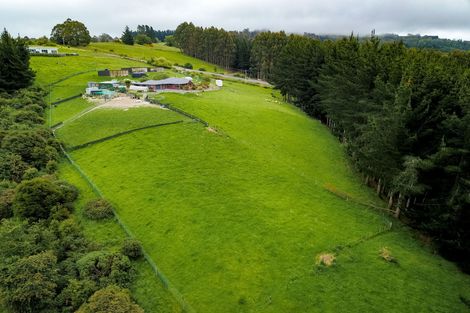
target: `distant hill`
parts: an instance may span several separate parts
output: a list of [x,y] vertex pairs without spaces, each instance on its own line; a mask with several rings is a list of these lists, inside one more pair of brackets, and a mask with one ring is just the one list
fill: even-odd
[[[437,36],[432,36],[416,34],[409,34],[405,36],[401,36],[396,34],[384,34],[382,35],[378,35],[379,38],[385,42],[398,41],[402,41],[407,47],[412,48],[425,48],[438,50],[448,52],[454,50],[463,50],[467,51],[470,50],[470,41],[455,40],[440,38]],[[305,33],[304,35],[312,38],[316,38],[322,40],[337,40],[348,36],[343,35],[319,35],[312,33]],[[365,35],[363,38],[368,38]]]

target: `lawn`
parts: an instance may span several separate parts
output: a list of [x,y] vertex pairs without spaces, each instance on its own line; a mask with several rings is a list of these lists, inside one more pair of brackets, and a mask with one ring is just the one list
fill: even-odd
[[[363,201],[385,206],[372,191],[362,185],[358,176],[349,166],[342,147],[325,127],[272,95],[272,90],[236,83],[227,83],[222,91],[188,95],[166,94],[158,98],[206,120],[218,133],[211,132],[200,124],[191,123],[137,132],[73,152],[72,156],[108,198],[117,206],[119,215],[141,241],[156,263],[198,312],[336,312],[346,310],[352,312],[376,311],[381,312],[464,312],[468,310],[458,297],[470,297],[470,280],[452,264],[435,255],[402,227],[349,248],[340,248],[385,229],[391,220],[382,214],[336,197],[322,187],[329,183]],[[316,267],[315,257],[324,252],[337,253],[337,264],[330,268]],[[389,263],[379,258],[379,250],[387,246],[399,263]]]
[[99,108],[89,112],[79,119],[71,121],[57,131],[57,136],[69,146],[74,146],[109,136],[114,134],[133,129],[152,125],[178,121],[189,121],[189,119],[172,111],[156,107],[151,107],[131,108],[126,110],[115,108]]

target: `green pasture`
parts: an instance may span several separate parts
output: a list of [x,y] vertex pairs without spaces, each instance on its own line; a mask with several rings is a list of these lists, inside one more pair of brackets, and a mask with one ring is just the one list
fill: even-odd
[[[73,167],[65,159],[61,164],[59,170],[61,177],[76,186],[81,192],[76,204],[77,209],[76,214],[84,230],[86,237],[90,238],[93,242],[97,243],[99,248],[106,249],[110,251],[118,251],[126,237],[125,233],[114,220],[102,221],[94,221],[83,217],[82,210],[86,202],[96,198],[97,197],[87,183]],[[144,260],[134,261],[137,275],[131,287],[132,294],[147,313],[177,313],[181,312],[180,306],[169,292],[163,288],[162,284],[158,280],[149,265]]]
[[140,60],[150,60],[150,58],[157,58],[162,57],[168,60],[172,64],[182,66],[187,63],[191,63],[194,69],[198,69],[203,68],[211,72],[215,70],[218,72],[224,72],[224,70],[217,66],[183,54],[178,48],[169,47],[161,43],[150,45],[127,45],[120,43],[109,42],[111,43],[92,43],[86,48],[95,52],[114,54],[134,58]]
[[[459,273],[454,265],[433,254],[397,223],[396,229],[352,247],[346,246],[385,230],[392,220],[383,214],[343,200],[325,190],[323,186],[328,183],[362,201],[385,206],[372,191],[362,185],[358,176],[349,166],[341,146],[325,127],[273,96],[271,90],[230,82],[220,91],[194,95],[163,94],[159,96],[160,101],[169,103],[207,120],[218,133],[210,131],[200,124],[184,124],[134,133],[73,152],[72,156],[108,198],[117,205],[119,215],[143,243],[145,248],[170,280],[198,312],[338,312],[347,307],[349,312],[363,312],[369,307],[381,312],[431,312],[444,312],[451,308],[455,312],[464,312],[466,308],[458,296],[468,293],[469,278]],[[337,264],[331,268],[317,267],[314,259],[323,252],[337,253]],[[379,250],[388,246],[399,263],[388,263],[379,257]],[[427,294],[440,294],[440,298],[429,298]]]
[[125,131],[152,125],[178,121],[189,121],[189,119],[166,109],[162,109],[157,106],[152,107],[132,108],[127,109],[113,108],[98,108],[87,113],[79,119],[72,121],[57,131],[57,135],[69,146],[75,146],[116,134]]
[[[296,108],[283,102],[272,89],[225,81],[222,90],[195,94],[159,94],[156,99],[197,116],[211,124],[209,129],[198,123],[185,123],[135,132],[71,152],[72,157],[117,209],[119,216],[141,242],[157,265],[197,312],[469,312],[462,299],[470,299],[470,279],[453,264],[444,260],[407,228],[385,214],[340,198],[325,189],[325,185],[333,186],[360,201],[382,207],[387,205],[363,185],[360,177],[350,166],[340,143],[325,127]],[[59,138],[71,146],[156,122],[188,119],[174,112],[151,108],[134,108],[126,111],[115,109],[97,109],[67,123],[57,131]],[[58,64],[48,64],[61,74],[50,73],[46,70],[49,58],[32,58],[39,80],[46,83],[76,71],[89,69],[93,59],[100,65],[127,61],[106,54],[124,54],[135,58],[164,57],[175,63],[197,63],[176,59],[185,55],[161,44],[151,47],[101,43],[91,45],[80,54],[90,62],[72,64],[62,73]],[[118,248],[124,234],[115,222],[96,223],[82,218],[80,211],[85,201],[93,196],[88,186],[69,164],[64,162],[61,166],[61,177],[78,186],[82,192],[77,212],[88,237],[110,249]],[[147,312],[176,312],[178,307],[144,262],[137,263],[138,277],[132,293]],[[53,121],[68,120],[90,106],[77,99],[53,107]],[[83,74],[52,87],[51,97],[61,98],[73,95],[80,84],[94,77]],[[316,258],[323,253],[334,253],[337,262],[332,267],[316,266]],[[386,262],[378,253],[385,246],[390,251],[396,262]],[[394,226],[389,232],[390,221]]]

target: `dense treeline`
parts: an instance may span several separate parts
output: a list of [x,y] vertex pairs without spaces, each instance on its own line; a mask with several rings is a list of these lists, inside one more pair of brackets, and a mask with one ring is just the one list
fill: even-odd
[[[395,42],[402,41],[406,47],[413,48],[420,48],[433,49],[448,52],[455,50],[470,50],[470,41],[459,40],[455,40],[440,38],[437,36],[418,35],[420,34],[413,35],[411,34],[403,36],[395,34],[386,34],[382,35],[378,35],[379,39],[383,42]],[[347,37],[342,35],[320,35],[309,33],[305,33],[304,35],[311,38],[322,40],[338,40]],[[367,37],[360,37],[361,41],[369,39]]]
[[275,63],[275,74],[272,80],[284,96],[311,115],[324,121],[344,143],[353,163],[364,174],[366,183],[375,187],[378,193],[387,198],[396,215],[401,215],[410,224],[434,237],[444,255],[457,261],[468,271],[470,245],[470,54],[462,52],[445,53],[428,50],[406,49],[402,43],[382,43],[375,36],[364,42],[352,37],[333,42],[321,42],[301,36],[292,35]]
[[[434,237],[443,255],[458,262],[465,270],[470,271],[470,53],[460,52],[445,53],[431,50],[409,49],[401,42],[382,43],[375,35],[364,41],[353,36],[334,41],[321,41],[304,36],[267,32],[256,34],[254,39],[249,38],[250,72],[255,77],[267,79],[279,89],[284,97],[312,116],[322,120],[343,142],[353,163],[364,176],[365,183],[376,188],[378,194],[387,199],[391,209],[406,222],[425,233]],[[207,43],[210,39],[209,33],[232,36],[235,43],[240,34],[212,28],[203,29],[184,22],[178,28],[175,35],[177,42],[185,53],[222,65],[218,58],[210,60],[204,57],[204,47],[214,47],[215,43]]]
[[[144,44],[149,44],[153,43],[162,42],[168,37],[170,37],[175,33],[171,30],[154,30],[153,26],[145,25],[138,25],[135,31],[131,30],[127,25],[121,37],[121,41],[125,44],[132,45],[135,43],[143,45]],[[171,37],[170,41],[171,43]]]
[[[31,87],[32,79],[27,51],[21,40],[13,40],[5,30],[0,43],[1,57],[9,56],[7,64],[0,64],[0,79],[12,79],[0,93],[0,307],[13,312],[76,312],[115,312],[113,307],[127,307],[126,312],[144,312],[141,308],[132,303],[127,289],[135,275],[130,259],[140,255],[135,243],[124,245],[122,252],[101,250],[99,246],[85,238],[74,214],[74,202],[78,196],[78,189],[66,182],[58,179],[57,172],[60,147],[50,130],[44,126],[45,92],[39,88]],[[93,202],[91,212],[103,212],[102,199],[99,205]],[[9,76],[14,69],[16,77]],[[20,81],[24,76],[29,79]]]

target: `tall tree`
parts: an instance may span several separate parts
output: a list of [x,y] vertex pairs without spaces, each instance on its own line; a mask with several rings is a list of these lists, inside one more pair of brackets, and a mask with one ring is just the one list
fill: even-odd
[[23,40],[19,38],[13,39],[5,29],[0,37],[0,91],[11,92],[31,85],[35,76],[33,71],[29,68],[29,59],[30,57],[26,46]]
[[51,40],[52,40],[59,44],[74,46],[85,46],[89,44],[91,40],[91,37],[88,30],[84,24],[78,21],[72,20],[69,17],[67,20],[60,24],[55,25],[51,33]]
[[121,40],[124,44],[129,45],[134,45],[134,38],[131,31],[130,30],[128,26],[126,26],[124,31],[121,37]]

